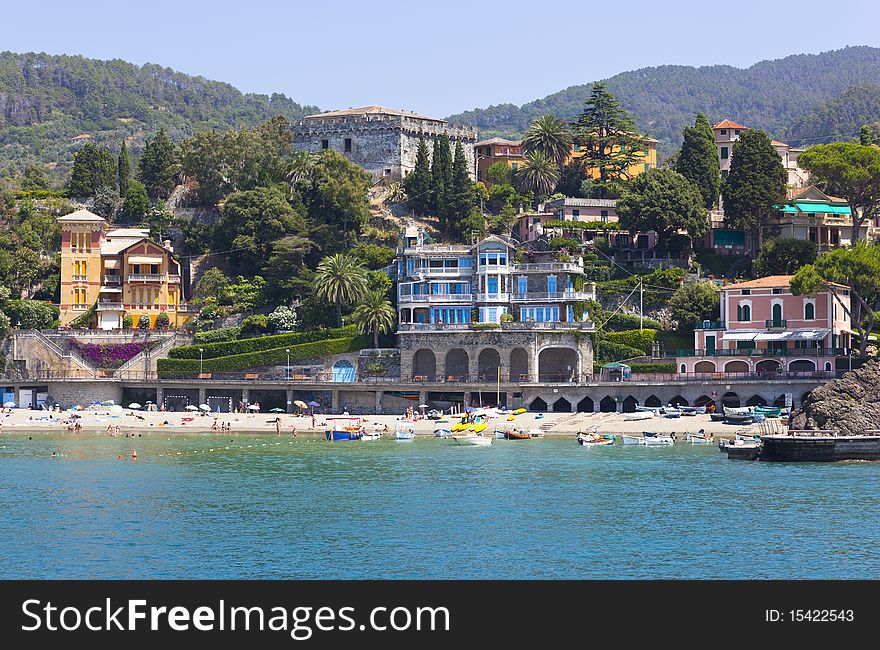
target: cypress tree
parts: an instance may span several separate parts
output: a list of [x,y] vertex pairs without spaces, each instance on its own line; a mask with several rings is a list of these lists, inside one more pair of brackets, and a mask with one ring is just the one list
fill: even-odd
[[441,136],[434,139],[434,152],[432,168],[432,185],[433,207],[439,217],[441,228],[445,229],[449,227],[448,216],[448,195],[452,181],[452,157],[449,135],[445,133]]
[[101,190],[113,190],[116,184],[115,163],[112,155],[106,147],[100,146],[92,142],[87,142],[75,154],[68,187],[70,195],[76,197],[92,197]]
[[448,213],[449,225],[457,228],[460,222],[469,215],[474,203],[473,183],[468,172],[468,165],[461,142],[457,140],[455,148],[455,153],[452,171],[452,178],[448,201]]
[[144,185],[151,196],[155,198],[163,198],[168,196],[174,188],[174,174],[177,163],[177,156],[176,147],[161,127],[155,137],[146,143],[143,153],[139,161],[138,178]]
[[404,187],[409,197],[409,204],[416,213],[423,215],[427,213],[431,204],[432,182],[432,175],[427,147],[423,133],[420,133],[414,170],[404,179]]
[[685,128],[683,132],[683,144],[675,165],[675,171],[681,174],[696,186],[702,195],[705,209],[711,209],[717,205],[721,185],[720,172],[720,163],[712,130],[707,118],[701,111],[697,114],[694,126]]
[[125,198],[127,194],[130,175],[130,162],[126,144],[123,139],[121,146],[119,155],[117,161],[117,179],[120,197]]

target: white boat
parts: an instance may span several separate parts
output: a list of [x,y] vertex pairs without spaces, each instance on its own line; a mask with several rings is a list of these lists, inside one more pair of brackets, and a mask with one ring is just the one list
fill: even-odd
[[670,418],[679,418],[682,416],[682,412],[680,409],[673,407],[664,407],[663,417]]
[[635,406],[637,412],[649,412],[656,416],[660,415],[662,411],[662,407],[648,406]]
[[662,446],[670,446],[674,444],[674,438],[668,434],[659,434],[651,432],[643,432],[642,436],[631,434],[623,434],[623,444],[627,445]]
[[456,444],[461,445],[486,446],[491,445],[493,438],[492,436],[486,436],[478,434],[453,434],[451,437]]
[[609,446],[615,444],[614,436],[608,435],[600,435],[594,431],[590,431],[586,432],[582,432],[577,434],[577,443],[583,447],[588,447]]
[[754,413],[752,407],[730,407],[724,406],[723,409],[725,415],[745,415]]
[[625,413],[623,415],[623,419],[628,421],[645,420],[654,418],[655,414],[653,410],[646,410],[642,411],[638,411]]
[[377,431],[372,431],[370,432],[365,432],[361,435],[360,440],[365,441],[375,441],[381,439],[381,432]]
[[710,434],[706,434],[702,428],[699,432],[695,433],[690,432],[686,432],[685,437],[686,441],[692,444],[704,444],[713,442],[713,438]]
[[545,434],[545,433],[542,429],[536,428],[535,429],[531,429],[528,431],[528,435],[533,438],[543,438]]
[[433,433],[435,437],[445,438],[451,436],[452,434],[451,430],[448,428],[448,424],[443,426],[440,426],[435,428]]
[[398,422],[395,428],[394,437],[397,440],[413,440],[415,436],[413,423],[408,422]]

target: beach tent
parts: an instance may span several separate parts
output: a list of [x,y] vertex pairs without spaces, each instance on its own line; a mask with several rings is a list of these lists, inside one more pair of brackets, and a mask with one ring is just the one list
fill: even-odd
[[625,381],[631,377],[631,369],[628,365],[618,362],[611,362],[600,367],[600,381]]

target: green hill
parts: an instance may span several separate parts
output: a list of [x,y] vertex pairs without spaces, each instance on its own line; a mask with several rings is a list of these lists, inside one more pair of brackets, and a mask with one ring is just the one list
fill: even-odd
[[65,173],[82,138],[75,137],[86,133],[92,141],[109,144],[114,151],[124,137],[136,153],[145,139],[163,125],[174,139],[201,129],[225,129],[258,123],[280,114],[292,121],[317,111],[317,107],[300,105],[282,94],[244,94],[229,84],[188,75],[157,65],[138,66],[121,60],[102,61],[76,56],[2,52],[0,56],[0,176],[12,175],[30,162],[41,162],[57,168],[58,177]]
[[786,141],[799,146],[804,146],[858,138],[861,126],[865,124],[871,124],[880,121],[880,84],[868,83],[849,87],[832,99],[817,106],[808,113],[796,119],[786,133]]
[[[731,119],[751,127],[765,129],[771,136],[781,139],[796,121],[851,86],[869,83],[880,83],[880,48],[859,46],[813,55],[795,55],[772,61],[763,61],[744,69],[723,65],[701,67],[675,66],[649,67],[616,75],[606,80],[609,89],[635,117],[640,128],[661,141],[661,151],[669,152],[680,143],[682,127],[692,124],[696,112],[703,111],[712,120]],[[498,136],[515,137],[520,135],[535,117],[547,112],[569,120],[578,114],[590,92],[591,84],[574,86],[522,106],[503,104],[461,113],[448,118],[451,123],[478,126],[482,137]]]

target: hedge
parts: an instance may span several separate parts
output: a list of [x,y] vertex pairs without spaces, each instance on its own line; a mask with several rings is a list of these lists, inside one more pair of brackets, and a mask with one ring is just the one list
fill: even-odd
[[659,362],[656,363],[641,363],[631,364],[631,370],[633,374],[664,373],[668,374],[676,372],[675,363]]
[[160,378],[163,374],[180,373],[217,372],[244,370],[264,366],[287,364],[289,351],[289,361],[293,362],[359,350],[370,345],[370,336],[359,335],[341,338],[317,341],[239,354],[207,359],[178,359],[167,358],[156,361]]
[[641,350],[617,343],[605,340],[598,341],[596,357],[600,363],[645,356],[645,353]]
[[587,222],[571,220],[551,220],[544,224],[544,228],[558,228],[579,229],[602,230],[620,230],[620,224],[616,222],[591,221]]
[[[602,329],[607,332],[610,331],[618,332],[636,329],[640,326],[640,320],[638,316],[624,313],[617,313],[609,318],[604,314],[595,315],[594,319],[603,324]],[[657,330],[663,329],[660,322],[647,317],[642,319],[642,326]],[[607,319],[607,322],[602,319]]]
[[641,331],[639,330],[630,330],[618,332],[605,332],[602,336],[603,339],[613,343],[624,345],[633,348],[641,350],[643,354],[650,354],[652,346],[656,336],[656,330],[647,328]]
[[[344,328],[328,329],[320,329],[312,331],[265,336],[231,341],[179,347],[172,349],[169,353],[169,358],[180,359],[208,359],[268,350],[331,339],[354,336],[356,332],[356,326],[348,326]],[[200,348],[203,352],[200,356]]]
[[[208,343],[233,341],[239,338],[241,330],[241,326],[233,326],[215,329],[212,329],[196,332],[193,339],[198,343]],[[201,323],[209,322],[213,324],[213,321],[201,321]]]

